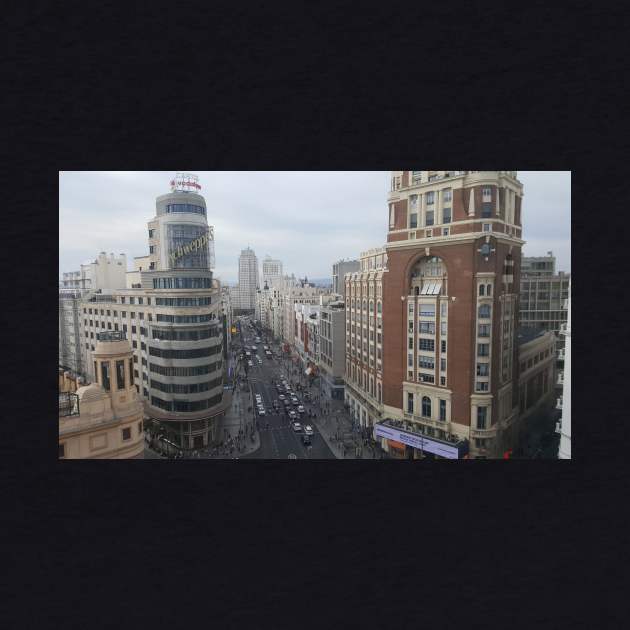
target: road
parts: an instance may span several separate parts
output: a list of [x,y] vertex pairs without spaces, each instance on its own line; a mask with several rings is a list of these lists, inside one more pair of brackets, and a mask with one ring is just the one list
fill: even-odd
[[[255,333],[242,321],[243,342],[254,356],[251,346],[258,345],[258,351],[256,356],[260,357],[261,363],[252,355],[253,367],[248,367],[248,376],[254,398],[257,393],[261,395],[267,414],[259,418],[260,448],[243,459],[285,459],[289,458],[306,459],[336,459],[315,425],[311,423],[314,433],[311,437],[312,444],[309,448],[303,444],[301,439],[303,434],[294,431],[282,404],[279,412],[275,411],[272,404],[279,394],[271,382],[283,376],[277,353],[274,347],[274,358],[266,358],[263,348],[266,343],[263,337],[263,343],[255,344]],[[296,392],[298,398],[302,402],[300,393]],[[308,420],[304,420],[301,425],[308,424]]]

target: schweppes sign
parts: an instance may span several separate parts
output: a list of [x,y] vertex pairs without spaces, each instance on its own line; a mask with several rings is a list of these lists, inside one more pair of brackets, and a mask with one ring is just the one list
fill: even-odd
[[173,264],[180,258],[186,255],[197,251],[201,248],[207,246],[210,240],[213,240],[213,229],[211,226],[207,233],[183,246],[180,246],[174,251],[170,255],[171,264]]

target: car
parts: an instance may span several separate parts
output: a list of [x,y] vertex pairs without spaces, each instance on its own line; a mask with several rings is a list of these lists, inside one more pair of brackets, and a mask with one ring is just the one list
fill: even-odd
[[309,401],[311,400],[311,396],[309,392],[306,392],[304,395],[304,399],[305,401]]
[[284,401],[286,398],[287,397],[283,394],[279,394],[279,400]]
[[265,416],[266,414],[266,409],[265,411],[264,407],[259,407],[258,410],[258,414],[261,416]]
[[245,354],[247,358],[251,357],[251,352],[247,351]]
[[288,415],[293,420],[297,419],[297,415],[295,411],[291,410]]
[[305,409],[303,405],[299,405],[297,409],[298,413],[302,414],[305,413]]
[[262,398],[260,394],[256,394],[255,396],[255,400],[259,403],[263,402],[262,401]]
[[278,400],[274,400],[272,404],[275,409],[277,409],[279,408],[279,404]]
[[253,367],[253,364],[251,360],[249,362],[248,360],[248,365],[249,367]]
[[296,397],[292,397],[291,400],[291,404],[292,402],[293,406],[299,406],[299,401]]
[[308,435],[313,435],[314,433],[312,426],[308,425],[306,425],[304,429],[305,434]]
[[306,434],[303,434],[301,439],[303,444],[306,446],[308,446],[312,445],[312,443],[310,435]]
[[265,351],[268,351],[269,350],[269,346],[265,345],[263,347]]
[[285,407],[289,407],[291,404],[291,403],[288,399],[284,399],[284,403]]
[[302,425],[298,422],[293,422],[292,425],[294,432],[302,432]]

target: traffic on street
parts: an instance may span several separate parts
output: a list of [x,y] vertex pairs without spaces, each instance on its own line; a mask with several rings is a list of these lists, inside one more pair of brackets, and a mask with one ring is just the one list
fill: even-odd
[[243,369],[239,372],[244,376],[250,391],[250,405],[254,415],[255,426],[259,435],[260,446],[257,450],[242,457],[260,459],[336,459],[335,454],[331,450],[313,422],[318,410],[308,390],[294,380],[291,370],[281,364],[280,348],[272,343],[249,319],[241,319],[240,347],[236,350]]

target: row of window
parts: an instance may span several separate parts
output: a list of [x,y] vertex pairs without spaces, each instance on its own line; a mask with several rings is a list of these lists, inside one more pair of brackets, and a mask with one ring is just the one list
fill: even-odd
[[212,326],[214,327],[197,330],[161,329],[152,328],[152,338],[155,339],[173,341],[195,341],[219,336],[219,326]]
[[208,278],[178,277],[153,278],[153,289],[195,289],[212,288],[212,280]]
[[151,379],[151,387],[162,391],[168,393],[186,394],[203,392],[220,386],[224,383],[222,377],[220,377],[204,383],[182,384],[164,383]]
[[199,366],[185,367],[162,366],[155,364],[149,364],[150,371],[161,375],[175,377],[183,377],[203,375],[220,370],[223,362],[219,361],[214,363]]
[[157,314],[156,318],[158,322],[181,323],[198,323],[207,322],[217,318],[213,312],[209,314],[195,315],[179,315]]
[[157,306],[184,307],[206,306],[211,304],[211,297],[188,297],[164,298],[156,297],[155,302]]
[[[427,418],[432,418],[432,404],[431,399],[427,396],[423,396],[421,402],[421,416]],[[439,399],[439,421],[446,421],[446,400]],[[414,393],[407,393],[407,413],[414,414]]]
[[183,401],[179,400],[169,401],[164,400],[156,396],[151,396],[151,404],[156,407],[167,411],[184,412],[191,412],[204,410],[214,406],[220,403],[222,399],[222,394],[219,394],[209,399],[198,401]]
[[206,208],[201,206],[190,204],[170,204],[166,206],[166,213],[189,213],[200,214],[206,216]]
[[199,358],[213,355],[221,352],[222,348],[221,345],[211,346],[211,347],[186,350],[164,349],[149,346],[149,355],[152,356],[169,359],[184,359]]

